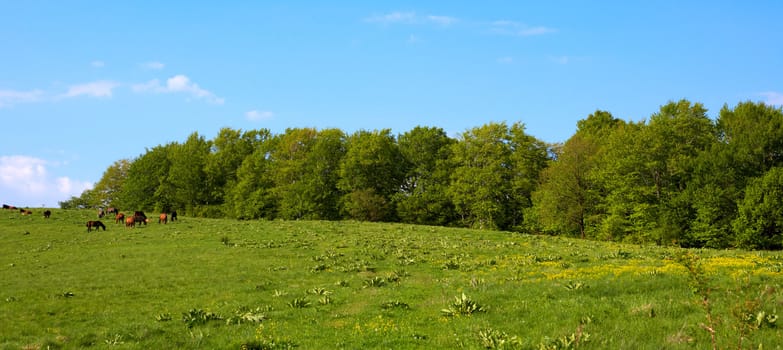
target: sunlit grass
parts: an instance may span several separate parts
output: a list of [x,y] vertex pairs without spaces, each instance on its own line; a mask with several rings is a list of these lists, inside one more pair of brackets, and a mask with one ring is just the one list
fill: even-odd
[[[683,251],[666,247],[627,245],[499,232],[408,225],[347,222],[311,222],[210,220],[183,217],[179,222],[128,229],[105,220],[109,230],[87,233],[83,222],[94,219],[94,212],[54,210],[51,219],[0,211],[0,309],[0,349],[99,348],[119,346],[130,349],[169,348],[285,348],[292,345],[301,348],[482,348],[501,343],[507,348],[537,349],[546,346],[561,346],[578,338],[580,348],[686,349],[710,347],[709,334],[701,329],[706,317],[691,288],[687,270],[675,259]],[[736,308],[764,298],[758,309],[772,315],[783,311],[783,294],[781,290],[783,259],[777,252],[759,252],[695,250],[713,287],[714,313],[721,315],[720,341],[728,348],[738,340]],[[745,346],[782,347],[780,328],[764,324],[746,335]],[[480,305],[482,312],[461,312],[459,300],[466,311]]]

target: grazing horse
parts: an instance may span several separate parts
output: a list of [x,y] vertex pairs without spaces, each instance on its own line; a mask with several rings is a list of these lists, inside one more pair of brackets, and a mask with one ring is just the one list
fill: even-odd
[[117,213],[115,217],[115,223],[120,223],[124,222],[125,218],[125,215],[122,213]]
[[107,214],[115,214],[113,215],[119,214],[119,209],[117,208],[111,207],[107,209]]
[[32,213],[32,211],[23,209],[20,209],[20,213],[24,216],[33,214]]
[[43,212],[44,218],[49,219],[51,215],[51,211],[47,209]]
[[176,210],[172,210],[174,211],[171,211],[170,217],[172,222],[177,220],[177,214]]
[[143,211],[135,211],[133,218],[136,223],[142,223],[145,225],[146,225],[148,221],[146,216]]
[[130,216],[129,216],[125,218],[125,224],[126,228],[134,228],[135,226],[135,222],[134,217]]
[[4,209],[16,209],[11,206],[6,204],[3,204],[2,207]]
[[159,223],[167,224],[168,220],[167,214],[165,213],[161,213],[159,217]]
[[97,231],[99,228],[103,228],[104,232],[106,230],[106,226],[100,221],[88,221],[86,225],[87,227],[87,231],[90,232],[91,232],[93,228]]

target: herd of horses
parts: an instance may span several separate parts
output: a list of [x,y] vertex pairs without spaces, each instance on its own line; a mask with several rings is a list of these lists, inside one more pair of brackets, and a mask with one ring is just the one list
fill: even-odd
[[[115,218],[115,224],[124,223],[126,228],[133,228],[137,225],[145,225],[150,222],[150,219],[145,215],[143,211],[135,211],[132,216],[127,216],[116,208],[108,208],[107,210],[99,209],[98,212],[98,218],[101,219],[110,214]],[[102,228],[105,232],[106,226],[101,220],[91,220],[86,222],[87,232],[91,232],[93,229],[97,231]],[[166,224],[170,221],[177,221],[177,211],[171,211],[170,214],[165,213],[161,213],[158,218],[158,223]],[[3,209],[8,210],[17,210],[17,208],[22,215],[32,215],[32,210],[19,208],[12,205],[3,204]],[[43,213],[44,218],[48,219],[51,215],[51,211],[47,209]]]
[[[102,218],[110,213],[114,216],[115,224],[124,223],[126,228],[133,228],[137,225],[144,225],[149,224],[150,220],[143,211],[134,211],[135,214],[127,216],[116,208],[108,208],[108,210],[99,209],[97,217]],[[96,230],[100,227],[106,230],[105,225],[100,221],[88,221],[87,226],[89,233],[94,226]],[[160,213],[158,223],[168,224],[169,219],[169,214],[165,213]],[[170,215],[171,221],[177,221],[177,211],[172,211]]]
[[[32,215],[32,211],[28,209],[18,208],[12,205],[3,204],[2,208],[6,210],[19,210],[20,214],[24,216],[28,215]],[[45,210],[44,212],[44,216],[45,218],[49,218],[51,214],[51,210]]]

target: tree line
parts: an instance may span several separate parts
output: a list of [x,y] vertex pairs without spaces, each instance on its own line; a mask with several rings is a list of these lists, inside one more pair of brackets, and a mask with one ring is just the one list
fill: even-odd
[[523,123],[487,123],[450,138],[441,128],[420,126],[396,136],[388,129],[347,133],[337,129],[292,128],[279,135],[264,129],[242,131],[224,127],[211,141],[194,131],[186,140],[153,147],[134,159],[121,159],[110,166],[94,188],[59,204],[64,208],[111,206],[159,211],[178,210],[194,216],[246,219],[287,219],[383,221],[542,233],[605,240],[697,247],[765,249],[783,249],[783,110],[763,103],[743,102],[731,108],[725,105],[713,121],[702,104],[682,100],[669,102],[645,120],[635,122],[618,119],[601,109],[578,121],[576,132],[564,143],[548,144],[526,133]]

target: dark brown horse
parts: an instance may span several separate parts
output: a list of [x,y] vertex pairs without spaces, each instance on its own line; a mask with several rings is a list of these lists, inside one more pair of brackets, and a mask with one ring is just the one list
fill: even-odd
[[135,223],[142,223],[145,225],[146,225],[148,221],[146,216],[143,211],[135,211],[133,218],[134,218]]
[[47,209],[43,212],[44,218],[50,218],[51,214],[51,211]]
[[97,231],[99,228],[103,228],[104,232],[106,230],[106,226],[100,221],[88,221],[86,225],[87,227],[87,231],[90,232],[94,229]]

